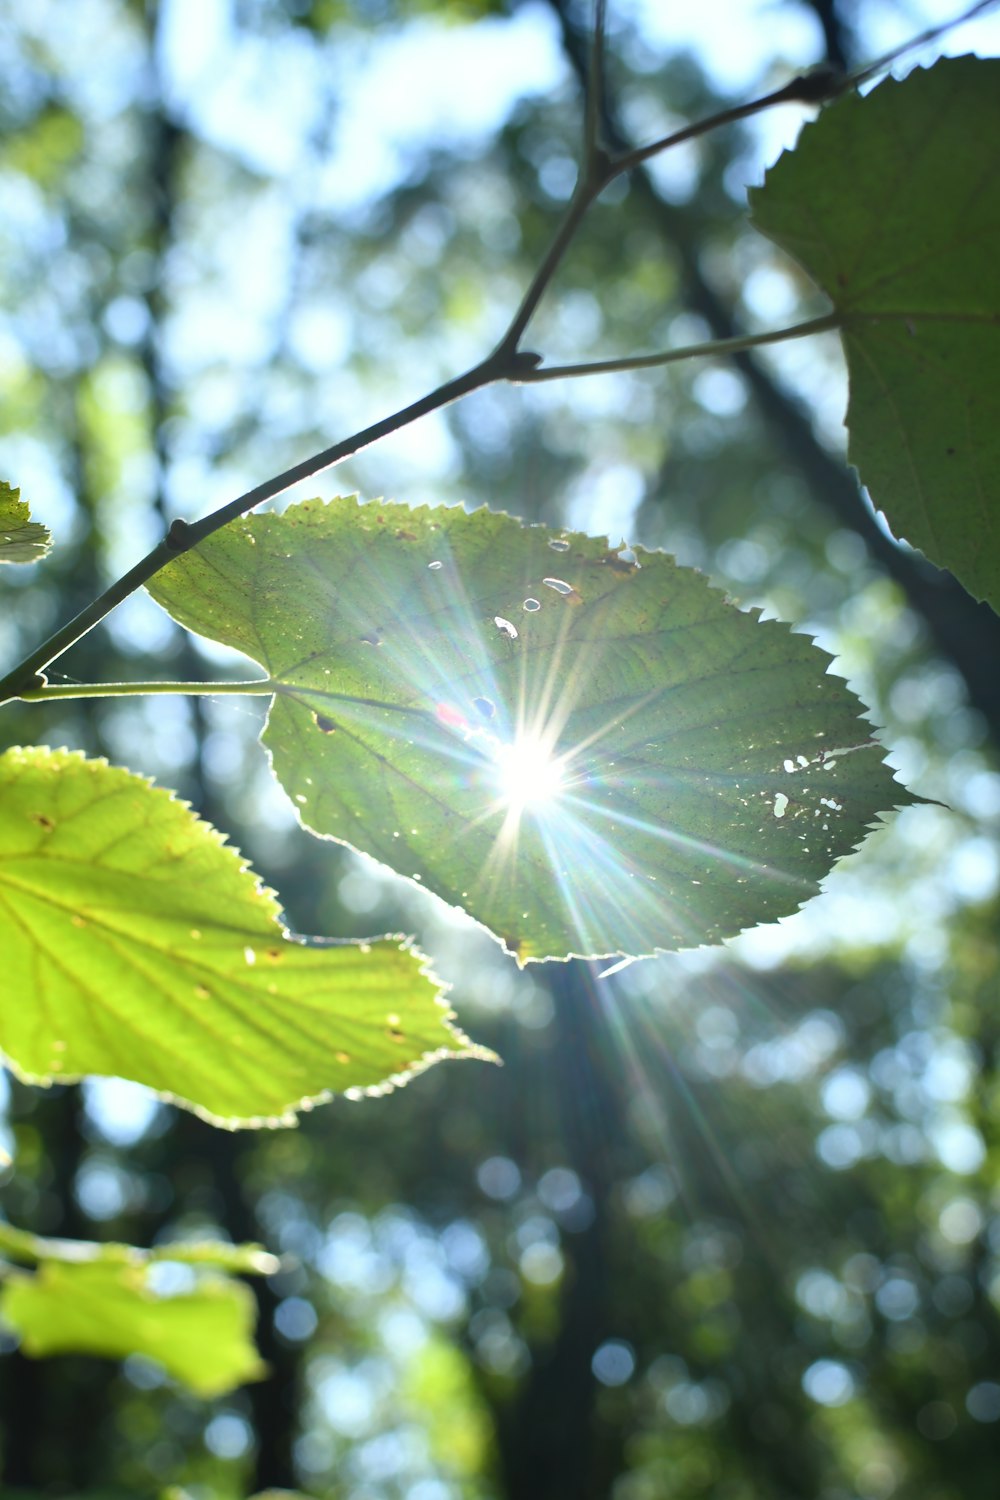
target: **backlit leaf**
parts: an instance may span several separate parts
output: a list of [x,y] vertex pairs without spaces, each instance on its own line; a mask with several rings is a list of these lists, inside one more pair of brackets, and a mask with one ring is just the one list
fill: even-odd
[[[258,1246],[203,1240],[179,1241],[144,1250],[126,1244],[47,1239],[0,1222],[0,1254],[39,1266],[34,1276],[6,1267],[0,1295],[0,1316],[20,1334],[26,1353],[37,1356],[77,1352],[120,1358],[139,1353],[159,1361],[169,1373],[201,1396],[214,1396],[266,1373],[251,1340],[257,1309],[246,1287],[213,1273],[219,1270],[274,1274],[281,1263]],[[171,1294],[157,1280],[166,1262],[214,1274],[174,1273],[175,1286]]]
[[45,526],[31,520],[28,503],[20,499],[20,490],[12,487],[4,481],[0,481],[0,562],[17,563],[28,563],[38,560],[48,552],[51,544],[51,534]]
[[100,1259],[76,1262],[45,1260],[34,1273],[9,1270],[0,1289],[0,1317],[20,1335],[24,1351],[33,1358],[77,1352],[119,1359],[138,1354],[157,1360],[167,1372],[201,1397],[210,1398],[267,1373],[251,1339],[257,1311],[254,1297],[246,1285],[217,1275],[203,1276],[189,1289],[162,1296],[156,1289],[153,1268]]
[[279,922],[276,902],[219,834],[170,794],[121,769],[66,751],[11,749],[0,758],[0,908],[4,929],[0,1046],[17,1073],[29,1082],[65,1081],[87,1074],[117,1075],[143,1083],[219,1125],[292,1123],[290,1112],[332,1092],[381,1090],[448,1054],[477,1052],[451,1024],[419,955],[397,937],[364,943],[307,943],[291,938]]
[[150,591],[183,625],[254,657],[277,688],[262,741],[305,826],[364,850],[479,919],[521,958],[642,954],[714,941],[796,909],[838,857],[856,845],[879,810],[908,799],[885,769],[854,695],[827,671],[830,658],[803,635],[734,608],[695,571],[678,567],[667,555],[636,550],[634,561],[596,538],[560,536],[492,512],[358,504],[350,499],[248,517],[218,533],[159,573]]
[[784,154],[751,197],[754,224],[796,258],[831,298],[839,314],[849,373],[849,457],[895,531],[938,563],[951,569],[970,592],[1000,609],[1000,60],[967,57],[943,60],[900,81],[887,80],[865,97],[845,96],[804,129],[795,150]]

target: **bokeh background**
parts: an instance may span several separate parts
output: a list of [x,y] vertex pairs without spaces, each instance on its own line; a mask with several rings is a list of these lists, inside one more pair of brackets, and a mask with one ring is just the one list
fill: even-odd
[[[165,698],[6,706],[2,741],[79,746],[174,786],[251,857],[300,933],[413,932],[449,981],[463,1027],[502,1054],[506,1065],[444,1064],[387,1099],[327,1105],[293,1131],[229,1136],[114,1080],[47,1092],[4,1086],[2,1213],[39,1233],[151,1242],[184,1232],[262,1240],[286,1259],[258,1291],[269,1380],[212,1404],[194,1401],[143,1360],[28,1362],[8,1335],[0,1343],[0,1462],[5,1494],[153,1495],[174,1483],[207,1500],[277,1485],[352,1500],[994,1500],[1000,1455],[1000,1243],[997,902],[1000,873],[1000,623],[887,532],[844,467],[844,375],[836,339],[659,371],[482,393],[402,433],[299,492],[476,505],[668,549],[731,593],[817,635],[864,700],[902,780],[929,800],[881,826],[799,915],[716,949],[634,965],[607,979],[583,964],[516,969],[484,933],[363,858],[303,835],[258,750],[259,700]],[[0,468],[58,537],[51,559],[0,580],[0,657],[7,665],[136,559],[177,515],[191,518],[424,392],[484,354],[501,333],[572,192],[588,7],[558,0],[8,0],[0,20]],[[809,114],[790,106],[672,152],[606,194],[576,244],[528,339],[554,361],[625,354],[790,322],[823,310],[793,266],[745,227],[745,195]],[[950,13],[932,0],[610,0],[608,141],[635,143],[784,81],[792,70],[874,56]],[[246,663],[186,636],[137,595],[60,662],[53,681],[241,676]],[[984,17],[907,58],[999,49],[1000,21]]]

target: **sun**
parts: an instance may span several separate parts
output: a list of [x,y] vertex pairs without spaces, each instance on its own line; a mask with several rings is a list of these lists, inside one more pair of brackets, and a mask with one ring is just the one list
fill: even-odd
[[521,731],[512,742],[499,748],[495,758],[495,777],[499,796],[506,807],[518,813],[528,810],[538,811],[553,803],[563,788],[565,767],[562,759],[554,755],[551,742],[544,737]]

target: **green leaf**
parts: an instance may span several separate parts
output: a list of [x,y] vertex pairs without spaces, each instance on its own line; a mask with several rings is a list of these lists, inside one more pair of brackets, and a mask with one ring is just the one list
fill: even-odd
[[158,1361],[170,1375],[201,1397],[209,1398],[267,1374],[252,1341],[257,1304],[245,1285],[216,1275],[200,1277],[191,1289],[164,1296],[156,1290],[153,1265],[120,1264],[113,1259],[100,1258],[80,1261],[45,1260],[34,1274],[9,1270],[0,1294],[0,1317],[20,1335],[25,1353],[37,1358],[75,1352],[121,1359],[138,1353]]
[[41,1267],[34,1276],[6,1268],[6,1283],[0,1293],[0,1316],[21,1335],[27,1353],[37,1356],[79,1351],[117,1358],[139,1353],[158,1360],[171,1375],[202,1396],[213,1396],[266,1373],[252,1343],[256,1304],[245,1287],[216,1274],[192,1276],[192,1285],[173,1295],[163,1295],[156,1287],[157,1267],[166,1262],[207,1270],[273,1274],[281,1263],[257,1245],[236,1245],[210,1240],[176,1241],[145,1250],[123,1244],[47,1239],[0,1222],[0,1254]]
[[44,525],[31,521],[28,503],[20,499],[20,490],[12,487],[4,481],[0,481],[0,562],[15,563],[29,563],[38,560],[49,551],[51,544],[51,534]]
[[849,377],[849,455],[877,506],[884,510],[894,530],[953,572],[973,595],[1000,607],[1000,62],[964,56],[880,85],[864,98],[849,96],[828,107],[768,173],[763,187],[751,193],[753,223],[799,261],[834,303],[841,320]]
[[137,776],[74,753],[33,748],[8,750],[0,759],[0,908],[4,921],[4,985],[0,1016],[0,1046],[18,1074],[28,1082],[66,1081],[87,1074],[118,1075],[141,1082],[215,1123],[230,1126],[294,1123],[290,1112],[336,1092],[382,1091],[447,1054],[482,1055],[453,1026],[419,954],[397,937],[366,943],[307,944],[292,938],[279,923],[277,903],[217,832],[194,816],[186,805]]
[[[183,625],[241,650],[264,666],[277,686],[263,738],[275,771],[306,827],[358,847],[478,918],[521,958],[639,954],[712,942],[796,909],[836,858],[855,846],[880,808],[908,799],[888,774],[852,694],[826,671],[831,659],[804,636],[734,608],[699,575],[660,553],[637,551],[634,563],[599,539],[554,534],[487,510],[418,509],[343,500],[250,517],[221,531],[158,574],[150,591]],[[526,758],[528,787],[516,785],[517,763]]]

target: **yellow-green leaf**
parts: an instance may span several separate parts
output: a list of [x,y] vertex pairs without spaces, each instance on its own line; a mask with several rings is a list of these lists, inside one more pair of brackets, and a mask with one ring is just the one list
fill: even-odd
[[28,563],[38,560],[48,552],[51,544],[51,534],[45,526],[31,520],[28,503],[20,499],[20,490],[12,487],[4,481],[0,481],[0,562],[15,563]]
[[32,1357],[82,1353],[121,1359],[137,1353],[158,1361],[170,1375],[203,1398],[216,1396],[267,1373],[252,1341],[257,1305],[247,1286],[216,1274],[199,1277],[191,1289],[164,1296],[156,1290],[152,1265],[121,1264],[110,1258],[77,1261],[45,1260],[34,1273],[9,1270],[0,1290],[0,1316],[20,1337],[25,1352]]
[[223,838],[171,795],[133,774],[75,753],[34,748],[8,750],[0,759],[0,910],[4,931],[0,1047],[17,1073],[28,1082],[66,1081],[87,1074],[117,1075],[143,1083],[219,1125],[293,1124],[291,1112],[335,1092],[384,1090],[446,1055],[483,1055],[454,1026],[421,956],[398,936],[365,943],[309,943],[292,938],[279,922],[277,903]]
[[[20,1334],[26,1353],[40,1357],[71,1351],[121,1358],[137,1353],[158,1360],[170,1374],[201,1396],[214,1396],[266,1372],[251,1341],[256,1307],[246,1288],[217,1272],[274,1273],[281,1263],[257,1245],[237,1245],[215,1240],[173,1241],[145,1250],[130,1245],[45,1238],[0,1222],[0,1255],[39,1267],[33,1276],[7,1266],[0,1294],[0,1316]],[[156,1284],[165,1262],[189,1268],[190,1284],[170,1294]]]

